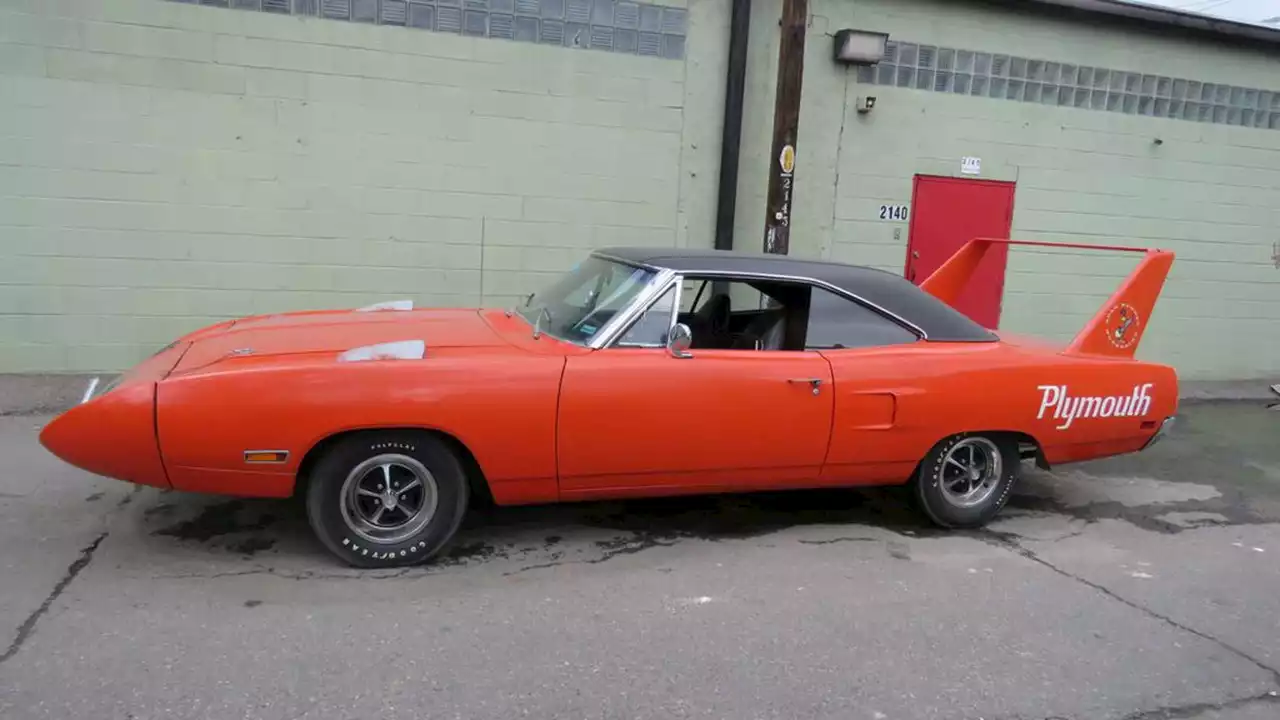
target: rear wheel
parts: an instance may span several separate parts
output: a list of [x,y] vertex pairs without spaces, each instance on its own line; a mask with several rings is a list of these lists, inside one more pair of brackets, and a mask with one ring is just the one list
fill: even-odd
[[964,433],[947,438],[933,448],[921,464],[914,482],[914,495],[925,514],[937,525],[948,528],[965,529],[981,527],[995,517],[1006,503],[1020,470],[1020,458],[1016,442],[996,434],[974,434]]
[[352,566],[371,568],[396,567],[423,563],[439,553],[454,536],[467,510],[470,491],[461,461],[444,442],[428,434],[400,431],[364,432],[344,439],[329,448],[316,464],[307,487],[306,507],[310,526],[327,549]]

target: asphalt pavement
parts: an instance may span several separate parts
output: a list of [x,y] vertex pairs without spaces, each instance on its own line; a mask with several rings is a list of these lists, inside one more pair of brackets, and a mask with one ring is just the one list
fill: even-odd
[[397,571],[355,571],[338,564],[314,541],[296,504],[167,493],[97,478],[63,465],[35,443],[43,415],[0,418],[0,718],[339,720],[573,718],[1084,720],[1275,720],[1280,714],[1280,415],[1260,403],[1188,403],[1171,437],[1150,452],[1046,472],[1030,469],[1001,519],[982,533],[944,533],[928,527],[895,491],[819,491],[481,511],[470,518],[449,556],[428,567]]

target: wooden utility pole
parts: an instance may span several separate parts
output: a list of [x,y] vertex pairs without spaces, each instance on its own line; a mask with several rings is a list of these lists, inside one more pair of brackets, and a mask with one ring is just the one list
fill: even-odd
[[780,43],[772,145],[765,225],[764,248],[765,253],[787,254],[789,250],[789,235],[791,227],[791,211],[794,193],[794,178],[807,20],[807,0],[783,0],[780,27]]

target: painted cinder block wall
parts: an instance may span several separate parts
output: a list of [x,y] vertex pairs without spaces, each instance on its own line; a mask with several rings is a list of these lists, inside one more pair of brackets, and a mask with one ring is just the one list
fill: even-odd
[[[1012,234],[1019,239],[1165,247],[1179,255],[1138,354],[1142,358],[1171,363],[1189,380],[1274,378],[1280,374],[1280,268],[1272,257],[1280,237],[1280,50],[1265,52],[1151,32],[1123,31],[1106,22],[1068,22],[1033,12],[1011,13],[977,3],[931,0],[813,0],[807,39],[791,253],[869,264],[903,273],[909,223],[878,220],[879,205],[910,203],[915,173],[959,177],[962,157],[980,156],[983,178],[1017,182]],[[1161,118],[1107,111],[968,95],[877,84],[831,61],[832,33],[846,27],[889,32],[896,43],[965,50],[1229,86],[1233,91],[1272,90],[1270,114],[1258,117],[1256,94],[1254,127]],[[1129,254],[1015,250],[1010,254],[1001,328],[1066,340],[1076,333],[1136,262]],[[738,243],[760,248],[770,129],[755,122],[745,134],[752,160],[742,179],[742,205],[737,217]],[[776,57],[779,0],[755,0],[753,51]],[[771,116],[775,72],[753,66],[748,114]],[[878,99],[873,113],[858,115],[855,99],[871,94]],[[1152,113],[1170,107],[1156,100]]]
[[[528,291],[592,246],[617,243],[711,245],[728,20],[728,0],[658,0],[677,13],[632,17],[615,9],[613,51],[574,48],[570,20],[599,20],[585,0],[494,0],[466,5],[440,0],[230,0],[231,9],[157,0],[0,0],[0,372],[108,371],[126,367],[181,332],[224,317],[309,307],[343,307],[397,296],[442,305],[503,304]],[[844,26],[889,31],[895,40],[1277,91],[1278,57],[1216,44],[993,10],[980,4],[923,0],[813,0],[806,63],[792,253],[866,263],[902,271],[908,225],[878,220],[880,203],[909,203],[914,173],[958,175],[961,156],[981,156],[984,177],[1018,182],[1013,231],[1018,238],[1167,245],[1181,256],[1139,355],[1170,362],[1193,380],[1280,374],[1280,274],[1270,257],[1280,229],[1280,132],[878,85],[830,62],[831,33]],[[1010,264],[1002,327],[1063,338],[1073,333],[1129,266],[1125,257],[1014,251]],[[779,0],[754,0],[735,239],[740,248],[760,248],[776,68]],[[433,24],[434,30],[354,22],[373,7],[390,24]],[[859,116],[853,101],[866,93],[880,98],[874,114]],[[308,12],[314,17],[273,14],[263,8]],[[632,43],[647,24],[645,49]],[[317,17],[338,10],[347,21]]]
[[[385,299],[410,298],[423,305],[506,305],[572,264],[591,247],[619,244],[666,246],[711,243],[729,17],[725,0],[663,0],[641,3],[570,0],[455,2],[234,0],[227,8],[154,0],[0,0],[0,372],[114,371],[133,364],[181,333],[223,318],[304,308],[351,307]],[[320,17],[338,10],[347,20]]]

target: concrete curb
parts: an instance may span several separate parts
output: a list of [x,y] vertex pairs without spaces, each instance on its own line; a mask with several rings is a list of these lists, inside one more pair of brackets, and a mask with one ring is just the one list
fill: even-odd
[[[55,414],[78,403],[93,375],[69,374],[0,374],[0,416]],[[1189,381],[1182,383],[1180,399],[1187,402],[1280,400],[1280,395],[1270,388],[1280,378],[1224,381]],[[101,374],[103,384],[113,378],[112,374]]]
[[1277,379],[1260,379],[1229,381],[1189,381],[1180,384],[1180,399],[1186,401],[1234,400],[1239,401],[1280,401],[1280,390],[1272,389],[1278,386]]
[[[78,403],[93,375],[67,374],[0,374],[0,416],[13,415],[37,415],[58,413]],[[110,379],[111,375],[98,375],[104,384]]]

